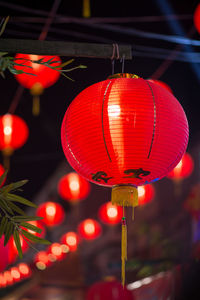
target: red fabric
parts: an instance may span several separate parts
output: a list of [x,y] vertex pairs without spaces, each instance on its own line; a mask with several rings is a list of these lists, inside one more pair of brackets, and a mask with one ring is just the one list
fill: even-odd
[[167,176],[167,177],[177,179],[182,179],[190,176],[192,172],[194,167],[194,163],[192,158],[190,154],[189,153],[185,153],[182,158],[180,162]]
[[112,225],[119,223],[120,223],[123,215],[123,211],[122,207],[116,205],[112,205],[111,201],[106,203],[104,203],[100,208],[98,213],[100,220],[104,223]]
[[188,123],[184,112],[181,106],[174,96],[165,89],[156,84],[147,81],[143,79],[121,78],[109,79],[90,86],[81,92],[74,100],[69,107],[64,117],[61,132],[62,144],[65,155],[71,165],[80,175],[97,184],[108,186],[112,186],[118,184],[131,184],[137,186],[146,184],[160,179],[168,174],[177,164],[180,160],[186,149],[188,141]]
[[[5,114],[7,115],[0,116],[0,150],[2,150],[8,147],[15,149],[22,147],[24,145],[28,138],[29,132],[28,128],[24,120],[18,116],[9,114]],[[10,130],[6,136],[5,132],[6,128]]]
[[195,27],[199,34],[200,32],[200,4],[198,4],[195,10],[194,15],[194,23]]
[[138,199],[139,205],[143,205],[148,203],[153,199],[155,194],[155,190],[152,184],[149,184],[147,185],[139,187],[143,190],[142,191],[141,193],[139,189],[138,190]]
[[73,172],[66,175],[61,178],[58,184],[58,193],[62,199],[69,201],[74,202],[81,200],[84,200],[89,194],[90,190],[90,186],[89,182],[75,172]]
[[171,88],[164,82],[159,80],[152,79],[148,79],[148,81],[159,85],[167,90],[171,93],[173,93]]
[[39,207],[37,209],[36,214],[41,217],[43,217],[43,219],[41,221],[47,226],[52,227],[60,224],[63,222],[65,215],[64,211],[61,205],[57,203],[53,202],[46,202],[39,205]]
[[[41,84],[43,88],[47,88],[54,84],[58,79],[61,73],[57,71],[50,68],[46,66],[35,63],[29,62],[31,61],[26,61],[26,59],[33,60],[37,61],[35,60],[43,59],[44,62],[47,62],[49,59],[54,58],[53,61],[61,61],[60,57],[56,56],[43,56],[39,55],[23,54],[16,54],[15,58],[16,58],[15,62],[19,64],[22,64],[26,66],[15,66],[16,71],[17,70],[22,70],[28,73],[34,74],[35,76],[23,73],[21,74],[15,75],[15,77],[20,84],[26,88],[30,89],[32,88],[34,84],[39,83]],[[53,63],[52,66],[58,66],[61,64],[59,63]]]
[[101,234],[102,230],[101,226],[96,220],[90,219],[86,219],[80,223],[78,227],[78,231],[81,237],[86,239],[90,240],[98,238]]
[[97,282],[91,286],[88,290],[86,297],[86,300],[97,300],[95,299],[102,300],[134,300],[134,298],[131,292],[125,287],[123,288],[120,282],[116,281],[105,281]]

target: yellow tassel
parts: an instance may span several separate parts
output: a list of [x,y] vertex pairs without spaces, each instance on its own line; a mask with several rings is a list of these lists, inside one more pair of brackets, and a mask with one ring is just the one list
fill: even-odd
[[127,258],[127,231],[126,220],[124,216],[122,219],[122,228],[121,245],[121,275],[122,285],[124,288],[125,284],[125,265]]
[[91,16],[90,5],[90,0],[83,0],[83,17],[85,18],[89,18]]
[[112,204],[124,206],[131,206],[135,207],[138,206],[138,193],[137,188],[130,185],[117,185],[112,188],[111,199]]
[[32,109],[32,113],[34,116],[38,116],[40,113],[40,100],[39,96],[33,96],[33,102]]

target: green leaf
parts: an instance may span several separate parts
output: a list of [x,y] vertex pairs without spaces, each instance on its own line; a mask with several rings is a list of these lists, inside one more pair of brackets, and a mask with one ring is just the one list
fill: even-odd
[[7,24],[9,20],[9,16],[7,16],[1,28],[0,33],[0,37],[2,35],[5,30]]
[[8,213],[12,215],[14,215],[14,214],[11,208],[8,206],[6,201],[5,201],[3,196],[1,194],[0,197],[0,207],[1,207]]
[[42,217],[34,216],[23,216],[19,215],[21,216],[14,216],[13,215],[12,220],[16,222],[21,222],[19,223],[23,222],[32,221],[40,220],[44,219]]
[[75,80],[71,78],[62,72],[60,73],[69,80],[74,82]]
[[7,175],[8,171],[7,169],[0,177],[0,186],[1,186],[5,179]]
[[17,250],[20,258],[21,258],[23,257],[21,245],[19,234],[18,230],[16,229],[15,228],[13,235],[13,236]]
[[5,196],[7,200],[17,202],[25,205],[28,206],[32,207],[37,208],[37,205],[34,203],[20,196],[13,194],[9,193],[8,192]]
[[28,232],[22,229],[21,231],[22,235],[26,237],[28,239],[33,242],[47,245],[51,244],[52,243],[47,240],[43,239]]
[[4,233],[4,231],[7,225],[8,221],[8,220],[4,215],[4,218],[3,216],[1,220],[0,231],[0,239]]
[[70,64],[74,61],[74,59],[70,59],[72,60],[69,60],[65,62],[58,66],[55,67],[59,68],[62,68]]
[[19,225],[25,228],[29,229],[38,233],[41,233],[42,231],[42,229],[32,224],[23,222]]
[[7,185],[0,189],[0,192],[3,192],[8,189],[9,186],[9,191],[13,191],[24,185],[29,181],[27,180],[23,180],[21,181],[17,181],[19,182],[12,183],[8,185]]
[[0,52],[0,57],[4,56],[5,55],[9,53],[7,52]]
[[12,202],[11,201],[7,201],[7,205],[14,211],[21,215],[25,215],[24,216],[26,215],[24,211],[19,207]]
[[4,236],[5,235],[4,241],[4,245],[5,247],[8,242],[12,234],[14,229],[14,226],[10,221],[7,225],[5,232]]

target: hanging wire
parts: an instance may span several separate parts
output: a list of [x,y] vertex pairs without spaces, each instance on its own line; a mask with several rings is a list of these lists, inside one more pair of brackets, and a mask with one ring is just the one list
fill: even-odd
[[125,55],[123,54],[121,59],[122,67],[122,73],[124,73],[124,69],[125,59]]

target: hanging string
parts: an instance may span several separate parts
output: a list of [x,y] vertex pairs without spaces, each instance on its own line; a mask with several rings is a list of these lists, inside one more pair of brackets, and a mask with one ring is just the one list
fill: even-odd
[[117,61],[120,57],[119,51],[119,47],[117,43],[116,45],[115,42],[113,45],[113,49],[111,59],[112,76],[114,73],[115,59],[117,59]]
[[124,69],[125,59],[125,55],[123,53],[121,61],[122,65],[122,73],[124,73]]
[[127,229],[126,220],[124,212],[124,204],[123,207],[123,211],[122,224],[122,228],[121,245],[121,279],[122,285],[124,288],[125,284],[125,266],[127,258]]

